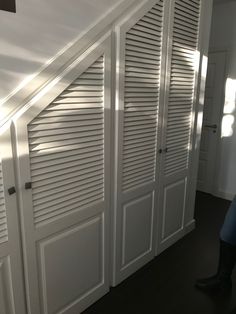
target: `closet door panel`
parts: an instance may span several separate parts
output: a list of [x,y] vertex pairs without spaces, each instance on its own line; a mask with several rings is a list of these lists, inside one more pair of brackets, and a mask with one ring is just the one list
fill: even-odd
[[113,284],[117,284],[153,258],[154,254],[154,248],[153,241],[156,215],[154,209],[156,203],[158,175],[157,153],[159,142],[159,107],[161,88],[161,60],[164,7],[163,1],[150,1],[143,6],[139,8],[128,21],[123,22],[117,30],[118,48],[117,69],[118,73],[117,86],[117,99],[116,170],[115,184],[116,188],[115,208],[114,261]]
[[27,292],[29,312],[33,314],[40,313],[50,314],[55,313],[78,313],[102,296],[109,290],[108,266],[108,242],[110,181],[110,39],[107,35],[101,41],[95,44],[84,56],[79,58],[78,62],[56,87],[58,96],[48,102],[49,98],[54,96],[54,91],[32,107],[16,121],[17,145],[20,185],[22,189],[22,219],[25,226],[24,238],[25,254],[25,261],[27,273]]
[[[160,203],[163,209],[159,224],[160,240],[159,249],[161,250],[167,247],[181,237],[184,232],[184,219],[185,211],[188,205],[189,167],[191,166],[192,134],[196,91],[197,73],[199,62],[198,43],[201,0],[175,0],[173,3],[173,16],[171,22],[171,40],[169,43],[169,56],[167,64],[167,71],[165,124],[166,126],[163,143],[164,150],[163,161],[162,189]],[[168,200],[170,196],[173,200]],[[174,199],[176,204],[174,206]]]
[[163,203],[163,207],[164,215],[162,237],[167,238],[171,236],[176,232],[181,231],[184,217],[183,216],[185,206],[186,192],[187,184],[186,179],[182,179],[169,184],[165,186],[164,190]]
[[[65,304],[69,304],[73,301],[83,297],[84,293],[91,293],[91,289],[101,286],[104,278],[103,268],[104,262],[104,258],[102,253],[104,249],[103,244],[103,236],[104,222],[102,217],[98,216],[76,225],[57,234],[37,242],[37,251],[40,263],[40,278],[42,278],[42,293],[44,297],[44,303],[47,304],[47,311],[50,313],[57,313],[58,309],[63,309]],[[58,286],[64,288],[58,290]]]
[[13,314],[17,313],[22,314],[26,314],[25,304],[25,300],[23,280],[23,270],[21,256],[21,252],[19,228],[18,211],[16,200],[16,193],[13,158],[12,152],[10,127],[0,135],[0,314]]
[[[145,195],[130,202],[125,204],[122,211],[123,221],[122,228],[123,226],[122,235],[122,266],[127,265],[133,262],[136,258],[147,254],[151,251],[152,247],[153,209],[154,201],[153,197],[153,193],[148,193],[150,194]],[[139,239],[139,241],[136,240]]]

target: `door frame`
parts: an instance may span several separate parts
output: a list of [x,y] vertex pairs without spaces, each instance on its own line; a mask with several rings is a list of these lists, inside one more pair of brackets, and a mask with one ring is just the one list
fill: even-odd
[[[212,173],[213,174],[207,184],[207,189],[206,193],[209,193],[216,196],[221,196],[218,191],[217,184],[219,177],[219,173],[215,170],[220,167],[219,166],[220,162],[220,155],[221,125],[223,114],[224,105],[225,93],[225,87],[223,84],[220,99],[219,114],[217,118],[218,132],[217,138],[216,140],[215,151],[210,153],[213,157],[213,152],[215,157]],[[208,58],[208,63],[209,61],[209,56],[212,54],[222,54],[222,58],[224,63],[223,66],[223,82],[226,82],[227,76],[228,63],[228,59],[227,57],[229,53],[228,49],[223,49],[211,48],[209,49]],[[203,108],[203,122],[204,120],[204,115],[205,105]],[[203,132],[201,133],[201,137],[202,139]],[[202,122],[202,127],[203,129],[204,125]],[[205,103],[205,96],[204,98],[204,105]],[[200,159],[200,153],[199,155],[199,161]]]
[[[220,138],[221,130],[221,124],[223,116],[224,105],[225,99],[225,86],[223,86],[222,89],[221,97],[220,116],[218,117],[219,129],[219,135],[216,142],[216,152],[215,150],[216,155],[216,159],[214,169],[214,178],[212,184],[212,194],[216,196],[221,196],[223,195],[219,195],[219,190],[218,192],[217,184],[219,177],[219,173],[216,173],[216,169],[219,168],[220,160],[220,144],[221,136]],[[223,53],[224,55],[224,82],[226,83],[227,76],[229,63],[228,59],[229,51],[228,49],[215,49],[211,48],[213,49],[209,49],[209,54],[214,53]]]

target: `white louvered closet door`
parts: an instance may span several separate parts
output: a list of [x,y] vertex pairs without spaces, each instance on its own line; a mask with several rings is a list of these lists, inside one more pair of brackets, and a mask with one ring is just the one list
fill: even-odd
[[118,43],[118,53],[117,68],[119,72],[119,77],[117,83],[117,116],[116,171],[115,228],[114,263],[113,284],[116,285],[154,257],[154,238],[156,234],[155,211],[158,176],[157,154],[159,137],[159,118],[161,75],[161,65],[164,6],[164,1],[149,1],[120,26],[117,31]]
[[44,96],[16,121],[17,147],[20,186],[22,190],[21,208],[22,212],[26,275],[26,284],[29,313],[34,314],[79,313],[85,308],[107,292],[109,288],[108,268],[108,236],[110,184],[110,41],[110,35],[107,35],[74,63],[61,80]]
[[197,72],[199,63],[198,48],[200,13],[201,0],[174,0],[173,5],[172,27],[171,34],[172,42],[169,43],[169,57],[167,71],[166,110],[164,119],[165,127],[164,139],[162,147],[163,151],[163,163],[162,170],[160,207],[162,207],[162,217],[159,218],[159,251],[163,250],[181,237],[184,231],[184,219],[185,211],[188,205],[189,170],[191,165],[192,135],[197,78]]
[[25,300],[23,280],[23,271],[21,257],[20,235],[19,230],[19,224],[16,201],[16,191],[14,173],[14,166],[12,157],[11,138],[10,129],[8,129],[0,135],[0,314],[26,314],[25,304]]

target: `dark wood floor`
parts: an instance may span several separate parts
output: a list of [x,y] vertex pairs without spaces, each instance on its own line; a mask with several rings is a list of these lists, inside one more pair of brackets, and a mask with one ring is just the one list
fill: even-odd
[[233,276],[233,280],[234,288],[230,297],[209,296],[195,289],[194,285],[195,279],[212,273],[216,268],[216,264],[218,253],[218,234],[226,212],[230,202],[204,193],[197,193],[196,204],[196,229],[184,238],[164,252],[144,267],[111,291],[105,296],[85,311],[84,314],[174,314],[226,314],[230,313],[232,309],[236,307],[236,270]]

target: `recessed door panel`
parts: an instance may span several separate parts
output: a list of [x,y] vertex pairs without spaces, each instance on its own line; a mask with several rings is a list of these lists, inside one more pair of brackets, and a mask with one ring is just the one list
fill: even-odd
[[175,233],[179,231],[183,228],[183,222],[185,206],[186,192],[186,185],[187,181],[183,179],[178,182],[176,182],[165,187],[164,192],[164,217],[162,235],[162,240],[164,240]]
[[64,312],[68,309],[75,306],[83,297],[97,287],[102,286],[105,279],[103,266],[104,264],[104,258],[103,254],[104,248],[103,238],[104,234],[104,224],[103,217],[98,216],[71,228],[61,232],[37,243],[41,272],[40,276],[42,284],[43,304],[45,313],[56,313],[60,311]]
[[11,271],[10,268],[9,257],[5,257],[4,259],[0,259],[0,313],[3,314],[14,313],[12,295],[12,285],[10,275]]
[[128,203],[124,205],[123,210],[123,222],[122,253],[122,268],[124,268],[128,265],[135,262],[138,259],[149,252],[152,248],[153,208],[154,202],[153,197],[153,193],[143,196]]

